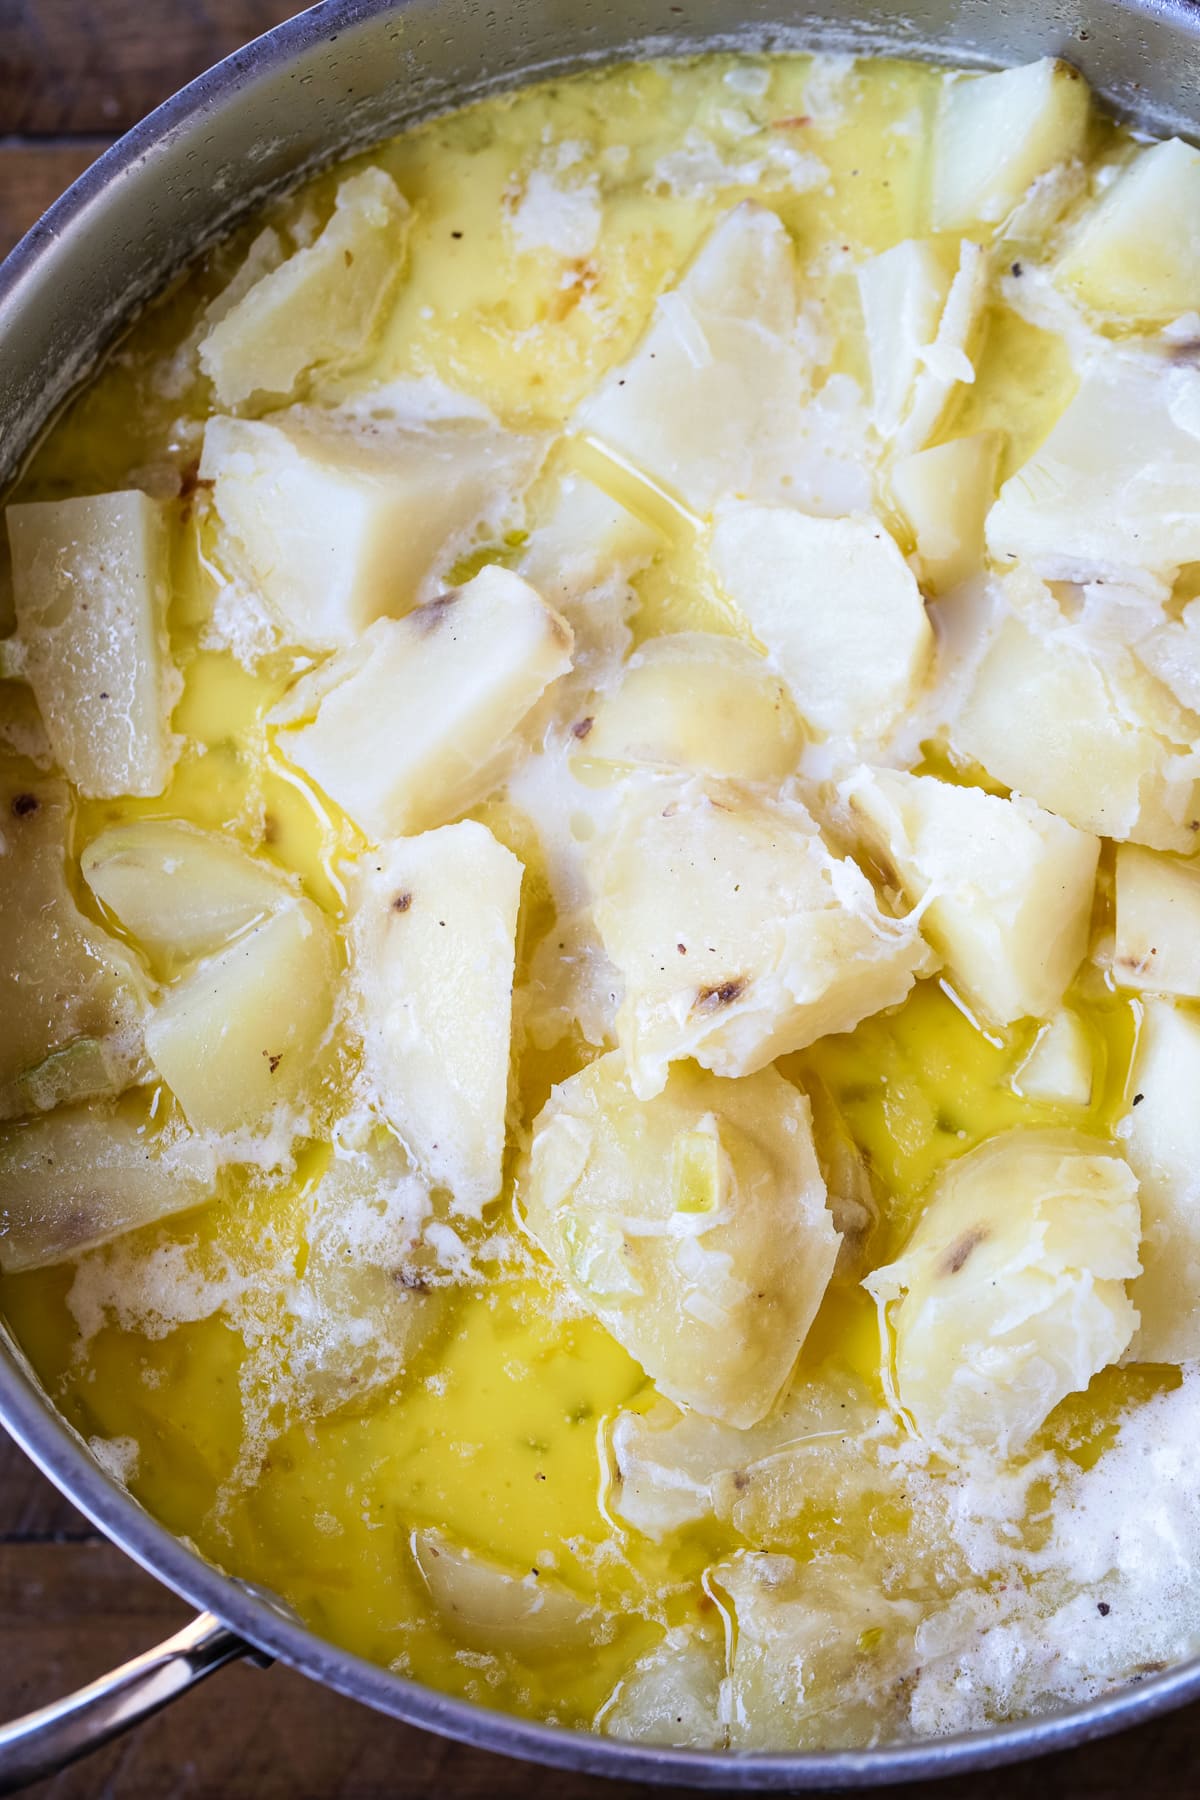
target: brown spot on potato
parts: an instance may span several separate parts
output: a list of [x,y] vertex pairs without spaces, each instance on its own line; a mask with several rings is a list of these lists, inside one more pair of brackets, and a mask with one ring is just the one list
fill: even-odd
[[711,1012],[732,1004],[743,994],[747,985],[745,978],[738,977],[713,985],[706,986],[699,989],[693,1010]]
[[401,892],[396,895],[391,903],[391,908],[394,912],[403,914],[410,909],[412,902],[412,896],[410,892]]
[[273,1075],[277,1070],[282,1060],[282,1053],[274,1053],[264,1050],[262,1054],[267,1059],[269,1067],[269,1072]]
[[940,1274],[953,1275],[960,1272],[976,1248],[986,1240],[989,1234],[984,1227],[973,1227],[965,1233],[948,1250],[941,1265]]
[[40,803],[36,795],[25,791],[14,796],[11,801],[10,806],[13,816],[19,819],[32,816],[38,811]]
[[594,717],[588,716],[577,721],[572,728],[573,737],[581,741],[589,735],[594,725]]
[[407,615],[409,622],[422,637],[430,635],[443,625],[448,610],[454,606],[458,596],[453,593],[446,593],[421,606],[414,609]]

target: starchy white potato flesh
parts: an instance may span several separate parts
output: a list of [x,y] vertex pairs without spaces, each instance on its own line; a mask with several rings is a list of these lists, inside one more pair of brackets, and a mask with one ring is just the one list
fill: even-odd
[[1190,850],[1195,844],[1194,820],[1200,819],[1194,762],[1188,744],[1186,719],[1170,711],[1169,696],[1131,663],[1106,659],[1085,636],[1062,625],[1009,616],[1003,620],[978,668],[963,707],[951,727],[952,742],[996,780],[1029,797],[1083,831],[1167,850]]
[[411,1151],[430,1184],[450,1190],[458,1209],[477,1216],[501,1189],[510,1060],[515,949],[522,866],[480,823],[465,821],[411,838],[394,840],[362,858],[355,877],[349,930],[356,1015],[363,1037],[367,1078],[377,1105]]
[[761,654],[733,637],[691,632],[653,638],[628,661],[615,690],[601,699],[580,742],[580,755],[590,761],[614,763],[623,769],[639,764],[682,769],[752,781],[779,782],[795,771],[805,737],[785,683]]
[[209,1201],[216,1193],[214,1158],[202,1144],[178,1132],[157,1133],[107,1108],[76,1106],[57,1109],[42,1119],[7,1128],[0,1138],[0,1270],[8,1274],[65,1261],[123,1234]]
[[1129,844],[1119,846],[1116,863],[1116,931],[1113,955],[1113,976],[1121,987],[1200,998],[1200,869],[1194,862],[1166,856]]
[[331,930],[317,908],[307,900],[291,899],[220,952],[199,963],[165,991],[146,1027],[146,1045],[152,1061],[179,1101],[193,1130],[222,1134],[256,1126],[280,1105],[298,1102],[312,1078],[314,1061],[332,1022],[335,952]]
[[132,953],[80,913],[67,880],[67,842],[71,808],[65,783],[20,765],[6,764],[0,776],[0,1119],[67,1100],[120,1091],[134,1081],[142,1056],[142,1018],[148,997],[146,979]]
[[1085,581],[1129,571],[1173,580],[1179,565],[1200,559],[1200,372],[1186,366],[1122,355],[1116,349],[1085,374],[1078,391],[1034,455],[1004,483],[986,522],[988,552],[1000,565],[1024,561],[1046,578]]
[[168,727],[180,683],[167,647],[166,614],[169,595],[169,534],[163,507],[138,490],[92,496],[12,505],[6,508],[21,671],[33,687],[56,761],[83,795],[100,798],[158,795],[165,787],[178,749]]
[[341,652],[296,686],[273,716],[288,728],[279,733],[280,749],[338,803],[373,843],[445,822],[472,802],[502,747],[551,681],[570,669],[573,638],[569,625],[520,578],[491,565],[463,587],[397,620],[377,620],[351,649]]
[[115,916],[143,950],[167,973],[188,959],[213,953],[239,932],[269,913],[295,890],[284,874],[264,859],[252,856],[228,837],[176,821],[138,820],[107,828],[89,843],[80,860],[82,874],[93,894]]
[[986,430],[896,459],[890,471],[891,493],[912,531],[922,584],[931,593],[942,593],[983,570],[985,519],[993,500],[1000,445],[998,433]]
[[720,1714],[720,1696],[724,1665],[723,1645],[684,1627],[669,1628],[658,1645],[635,1663],[602,1708],[597,1720],[607,1735],[636,1742],[710,1750],[724,1748],[725,1730]]
[[600,1613],[547,1572],[507,1568],[456,1543],[436,1529],[422,1529],[412,1532],[411,1551],[432,1601],[456,1637],[481,1652],[509,1651],[533,1659],[582,1653],[604,1623]]
[[938,231],[964,231],[976,224],[996,225],[1012,211],[1033,182],[1060,165],[1084,154],[1091,108],[1088,84],[1074,67],[1062,61],[1044,57],[1040,61],[988,75],[949,77],[943,90],[933,145],[932,223]]
[[916,452],[929,440],[944,415],[956,385],[974,382],[973,354],[977,346],[986,291],[986,259],[978,244],[962,241],[956,267],[947,262],[944,252],[930,242],[908,239],[866,261],[857,273],[872,380],[873,418],[877,432],[901,453]]
[[1128,1290],[1141,1320],[1130,1354],[1136,1361],[1178,1363],[1200,1355],[1200,1117],[1195,1097],[1200,1089],[1200,1017],[1167,1001],[1150,999],[1144,1004],[1128,1086],[1131,1106],[1127,1122],[1126,1154],[1138,1179],[1143,1227],[1141,1254],[1143,1272]]
[[1091,308],[1148,325],[1169,320],[1200,308],[1200,150],[1176,138],[1140,149],[1084,217],[1059,265],[1059,279]]
[[595,1061],[556,1089],[535,1124],[532,1148],[518,1187],[526,1225],[572,1289],[646,1370],[663,1394],[707,1417],[744,1428],[766,1415],[790,1374],[832,1272],[838,1245],[814,1151],[809,1102],[773,1070],[729,1082],[689,1068],[675,1069],[663,1093],[648,1102],[637,1098],[618,1052]]
[[933,637],[919,589],[894,540],[876,518],[823,519],[787,508],[732,504],[720,510],[712,535],[712,562],[719,581],[781,669],[801,716],[821,733],[862,734],[871,740],[884,736],[912,700],[932,655]]
[[560,482],[550,512],[529,538],[517,571],[553,605],[569,617],[572,604],[600,583],[614,578],[625,579],[650,560],[663,543],[662,533],[591,480],[579,474],[566,474]]
[[951,980],[988,1023],[1004,1025],[1026,1016],[1045,1016],[1058,1006],[1086,951],[1100,843],[1021,796],[1005,800],[975,788],[884,769],[860,769],[841,789],[871,851],[894,878],[912,905],[923,902],[922,929],[945,960]]
[[1061,1008],[1041,1027],[1029,1052],[1019,1066],[1013,1079],[1014,1090],[1024,1097],[1057,1105],[1086,1106],[1091,1102],[1095,1084],[1095,1053],[1089,1032],[1078,1013],[1069,1008]]
[[497,522],[534,474],[546,447],[541,437],[506,432],[486,417],[422,419],[416,409],[382,405],[369,411],[297,408],[257,421],[215,416],[206,426],[200,476],[213,484],[212,501],[218,521],[216,552],[227,572],[268,603],[286,641],[321,650],[351,645],[374,619],[405,614],[422,598],[427,579],[470,545],[473,529],[490,514]]
[[315,370],[337,370],[361,359],[382,319],[404,267],[411,209],[388,174],[371,167],[340,183],[332,215],[316,240],[264,274],[218,319],[200,346],[200,362],[223,406],[236,406],[259,394],[290,398],[302,377]]
[[915,1231],[898,1260],[875,1270],[864,1284],[886,1311],[896,1392],[921,1437],[951,1459],[990,1449],[1006,1458],[1020,1451],[1064,1396],[1085,1389],[1094,1373],[1123,1356],[1139,1320],[1124,1285],[1139,1273],[1140,1218],[1137,1179],[1125,1161],[1106,1144],[1068,1132],[1016,1131],[987,1141],[952,1165],[935,1186]]
[[594,916],[605,948],[625,982],[616,1028],[636,1092],[648,1098],[661,1089],[670,1063],[689,1056],[724,1076],[743,1075],[904,998],[916,977],[935,966],[915,924],[883,914],[870,884],[854,862],[831,855],[806,809],[797,800],[771,800],[732,785],[678,781],[630,783],[614,832],[599,846],[593,860]]

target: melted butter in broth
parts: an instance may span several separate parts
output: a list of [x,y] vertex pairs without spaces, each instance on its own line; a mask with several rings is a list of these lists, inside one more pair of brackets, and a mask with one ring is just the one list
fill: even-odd
[[[694,1526],[659,1543],[618,1524],[606,1510],[607,1428],[620,1408],[648,1408],[655,1396],[640,1369],[599,1324],[581,1315],[511,1230],[494,1280],[449,1290],[435,1330],[395,1386],[323,1417],[297,1415],[272,1368],[272,1276],[303,1259],[302,1206],[326,1159],[320,1131],[337,1115],[339,1071],[329,1077],[292,1185],[248,1175],[218,1203],[127,1240],[90,1277],[64,1265],[0,1281],[2,1307],[51,1394],[85,1436],[130,1441],[130,1488],[153,1513],[224,1567],[278,1591],[318,1630],[357,1653],[486,1704],[584,1726],[666,1621],[720,1631],[704,1568],[745,1542],[730,1526]],[[647,191],[651,171],[697,132],[737,164],[742,121],[770,122],[778,157],[758,192],[786,223],[836,341],[834,364],[867,386],[852,271],[865,255],[925,230],[921,199],[940,71],[900,62],[863,62],[825,119],[812,113],[808,59],[623,68],[506,96],[418,129],[375,154],[416,209],[406,284],[372,363],[345,386],[434,374],[516,427],[559,428],[604,371],[632,349],[658,293],[672,283],[718,216],[752,187],[697,181],[696,192]],[[781,1068],[842,1117],[869,1164],[883,1208],[867,1249],[871,1267],[899,1251],[932,1178],[964,1149],[1014,1125],[1080,1124],[1080,1116],[1020,1099],[1010,1084],[1034,1026],[984,1034],[941,979],[921,981],[903,1006],[784,1060]],[[213,590],[205,532],[191,520],[181,534],[171,640],[186,686],[174,724],[189,740],[166,793],[152,801],[76,802],[74,831],[80,849],[105,825],[134,816],[180,818],[230,833],[301,876],[309,895],[337,919],[343,898],[338,861],[362,846],[352,825],[274,755],[264,717],[296,672],[290,655],[247,673],[228,652],[201,647]],[[141,322],[37,451],[18,497],[42,498],[128,486],[163,464],[191,463],[208,395],[174,373],[173,354],[244,248],[246,237],[199,268]],[[553,1572],[610,1614],[585,1656],[484,1656],[446,1627],[409,1553],[411,1532],[430,1527],[519,1571]],[[1003,475],[1022,463],[1062,408],[1075,380],[1061,342],[997,304],[975,383],[943,435],[996,425],[1006,432]],[[738,630],[730,609],[702,574],[690,520],[636,482],[635,505],[658,510],[669,546],[638,579],[637,638],[675,629]],[[504,217],[512,193],[565,146],[581,184],[604,201],[600,236],[583,254],[517,249]],[[1087,967],[1070,1000],[1085,1020],[1102,1070],[1086,1125],[1106,1137],[1124,1109],[1136,1010]],[[835,1276],[801,1362],[880,1392],[875,1310],[854,1279]],[[1123,1400],[1154,1389],[1154,1372],[1113,1369],[1053,1415],[1043,1437],[1086,1457]],[[802,1510],[772,1548],[854,1550],[864,1533],[893,1531],[899,1552],[907,1525],[850,1507]],[[496,802],[479,814],[527,861],[522,930],[525,962],[553,919],[529,826]],[[555,1081],[589,1059],[573,1040],[522,1060],[518,1112],[526,1129]],[[172,1251],[196,1245],[190,1266],[237,1290],[228,1309],[191,1319]],[[287,203],[287,216],[330,207],[332,175]],[[829,174],[800,192],[789,182],[810,151]],[[587,468],[591,446],[556,452]],[[763,77],[730,85],[735,66]]]

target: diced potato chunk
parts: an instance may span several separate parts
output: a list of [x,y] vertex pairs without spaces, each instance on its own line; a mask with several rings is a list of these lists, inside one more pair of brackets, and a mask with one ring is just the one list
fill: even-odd
[[1200,867],[1193,863],[1126,844],[1118,848],[1116,866],[1116,932],[1112,974],[1121,986],[1147,991],[1200,997]]
[[560,610],[568,613],[573,602],[595,585],[615,577],[625,579],[651,559],[664,542],[660,532],[584,476],[569,473],[560,482],[551,510],[543,523],[532,533],[519,566],[519,573]]
[[570,669],[573,635],[564,620],[522,579],[491,565],[462,588],[412,612],[401,620],[377,620],[354,648],[340,653],[296,686],[273,716],[285,726],[314,715],[313,722],[280,732],[279,747],[335,800],[373,842],[444,822],[476,799],[505,743],[550,682]]
[[162,508],[139,490],[10,506],[7,510],[17,621],[25,675],[34,689],[56,760],[83,795],[100,798],[158,795],[165,788],[176,753],[168,722],[180,688],[167,646],[166,613],[169,595],[169,535]]
[[213,500],[219,523],[217,552],[225,568],[268,602],[288,640],[319,650],[349,645],[379,616],[404,614],[420,599],[427,578],[469,544],[472,528],[490,512],[500,512],[533,476],[545,450],[542,438],[507,433],[493,422],[475,417],[430,420],[382,409],[368,413],[297,408],[261,422],[215,417],[207,423],[200,473],[214,483]]
[[1127,1155],[1138,1180],[1143,1222],[1142,1273],[1129,1292],[1142,1320],[1130,1353],[1138,1361],[1176,1363],[1200,1356],[1200,1111],[1195,1100],[1200,1088],[1200,1018],[1165,1001],[1149,1000],[1144,1004],[1130,1081],[1132,1107],[1128,1117]]
[[916,925],[882,914],[870,884],[854,863],[831,855],[806,809],[796,801],[762,799],[717,783],[663,782],[631,783],[614,832],[600,845],[594,862],[595,920],[606,950],[624,979],[625,991],[616,1026],[635,1090],[645,1098],[661,1090],[670,1063],[690,1056],[722,1076],[747,1074],[827,1033],[850,1030],[861,1018],[903,999],[916,976],[935,966]]
[[173,972],[181,962],[219,950],[233,936],[275,908],[293,891],[284,874],[265,861],[250,855],[229,838],[176,821],[136,820],[108,828],[88,845],[81,858],[82,873],[92,891],[166,973]]
[[367,1076],[379,1107],[412,1152],[431,1184],[449,1189],[459,1210],[478,1216],[501,1187],[510,1056],[516,931],[522,872],[520,861],[479,823],[467,821],[396,842],[362,858],[349,928],[356,1007],[364,1042]]
[[1163,707],[1168,698],[1148,677],[1136,678],[1135,668],[1105,658],[1080,632],[1006,618],[980,663],[971,691],[950,733],[958,749],[982,765],[994,779],[1028,796],[1083,831],[1179,851],[1195,847],[1192,819],[1200,818],[1194,769],[1184,745],[1187,725]]
[[0,1139],[0,1269],[9,1274],[67,1260],[125,1233],[208,1201],[215,1194],[213,1157],[203,1146],[178,1133],[158,1134],[112,1111],[80,1106],[61,1109],[38,1121],[9,1128]]
[[874,1271],[864,1285],[888,1311],[894,1339],[894,1370],[899,1399],[923,1438],[950,1458],[986,1448],[1005,1458],[1020,1451],[1066,1394],[1085,1389],[1094,1373],[1123,1355],[1139,1321],[1124,1284],[1139,1273],[1140,1214],[1135,1174],[1107,1145],[1070,1132],[1015,1131],[990,1140],[953,1164],[937,1184],[914,1233],[898,1261]]
[[987,519],[986,534],[989,553],[1000,563],[1021,559],[1046,578],[1085,581],[1123,571],[1144,571],[1172,582],[1180,564],[1200,559],[1200,374],[1196,370],[1112,355],[1100,361],[1084,378],[1077,393],[1031,459],[1004,483]]
[[8,762],[0,770],[0,1067],[0,1119],[67,1100],[118,1092],[134,1080],[142,1053],[141,1020],[147,1000],[145,979],[131,953],[81,914],[67,886],[65,842],[71,813],[65,784]]
[[897,1700],[890,1709],[881,1702],[888,1693],[903,1696],[905,1680],[921,1666],[915,1636],[923,1611],[914,1601],[888,1599],[865,1569],[847,1557],[822,1555],[801,1565],[786,1555],[739,1553],[712,1571],[714,1586],[728,1598],[736,1621],[730,1676],[730,1744],[734,1749],[826,1749],[832,1741],[840,1747],[866,1747],[899,1733],[902,1715]]
[[978,223],[997,224],[1019,203],[1032,183],[1060,163],[1080,157],[1085,151],[1090,109],[1090,89],[1078,71],[1065,62],[1045,58],[1031,64],[979,77],[951,77],[944,88],[934,143],[932,222],[937,231],[959,231]]
[[1163,620],[1134,645],[1136,657],[1170,692],[1179,704],[1200,714],[1200,600],[1192,600],[1184,606],[1178,619]]
[[567,1282],[670,1399],[732,1425],[749,1426],[765,1416],[789,1376],[832,1273],[838,1245],[812,1143],[811,1113],[806,1098],[773,1070],[731,1082],[686,1067],[673,1071],[664,1092],[648,1103],[636,1098],[619,1053],[609,1053],[557,1088],[535,1124],[532,1151],[519,1188],[527,1225]]
[[1002,799],[977,789],[885,769],[861,770],[842,789],[873,853],[895,877],[911,905],[928,899],[921,928],[946,960],[951,978],[989,1023],[1004,1025],[1028,1015],[1044,1016],[1058,1006],[1086,951],[1100,842],[1024,798]]
[[616,690],[601,700],[580,745],[580,755],[591,761],[681,768],[753,781],[778,782],[794,771],[803,747],[803,732],[786,687],[761,655],[735,638],[705,633],[683,633],[651,639],[628,662]]
[[630,1667],[597,1717],[597,1723],[607,1735],[628,1741],[663,1745],[672,1748],[723,1749],[726,1733],[720,1717],[720,1696],[724,1665],[723,1646],[684,1627],[669,1628],[658,1645]]
[[1144,323],[1165,322],[1200,307],[1200,150],[1176,138],[1142,148],[1086,216],[1059,265],[1059,278],[1094,309]]
[[1068,1008],[1062,1008],[1041,1027],[1032,1047],[1015,1074],[1012,1085],[1017,1093],[1032,1100],[1072,1106],[1087,1106],[1091,1101],[1094,1083],[1094,1054],[1089,1032],[1079,1014]]
[[917,451],[927,442],[945,414],[956,384],[974,382],[973,354],[979,333],[987,285],[986,259],[978,245],[965,241],[960,246],[957,270],[951,270],[933,244],[908,239],[862,264],[858,278],[872,382],[874,423],[878,432],[901,453]]
[[902,457],[891,466],[891,489],[895,500],[913,532],[922,582],[930,592],[941,593],[980,573],[983,567],[985,519],[993,500],[1000,439],[998,434],[987,430]]
[[305,1089],[332,1018],[334,953],[331,930],[311,902],[292,899],[224,950],[197,965],[165,992],[146,1028],[146,1047],[161,1075],[178,1098],[193,1130],[229,1133],[259,1124],[278,1104],[295,1102]]
[[411,1551],[429,1593],[445,1624],[463,1642],[490,1655],[506,1651],[527,1660],[582,1652],[605,1631],[603,1615],[554,1578],[531,1569],[515,1571],[456,1544],[435,1528],[412,1532]]
[[215,324],[200,347],[200,361],[223,406],[238,405],[258,393],[290,397],[306,372],[347,367],[362,357],[382,319],[404,265],[411,209],[385,171],[371,167],[339,184],[333,214],[315,242],[261,277]]
[[720,510],[712,536],[712,560],[718,579],[780,667],[802,717],[820,731],[837,734],[863,733],[881,738],[911,702],[931,660],[933,636],[916,581],[887,530],[875,518],[822,519],[787,508],[733,504]]

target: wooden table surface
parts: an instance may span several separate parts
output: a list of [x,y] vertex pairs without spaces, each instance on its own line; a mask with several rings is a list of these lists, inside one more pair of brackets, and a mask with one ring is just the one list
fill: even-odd
[[[48,1800],[258,1800],[453,1795],[459,1800],[538,1793],[570,1800],[623,1800],[658,1790],[535,1771],[385,1721],[288,1671],[233,1668],[219,1674],[176,1706],[76,1768],[29,1791]],[[280,0],[0,0],[0,254],[107,143],[195,73],[299,8]],[[7,1441],[0,1438],[0,1720],[59,1696],[167,1635],[187,1617],[185,1607],[98,1536]],[[1157,1724],[1028,1766],[927,1785],[942,1800],[1019,1800],[1054,1796],[1069,1800],[1174,1799],[1200,1792],[1200,1706]]]

